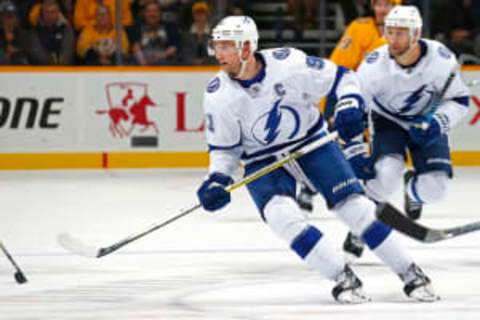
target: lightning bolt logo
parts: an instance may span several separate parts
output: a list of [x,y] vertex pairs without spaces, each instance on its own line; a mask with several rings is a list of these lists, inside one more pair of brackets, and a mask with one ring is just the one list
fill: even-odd
[[418,89],[416,90],[411,94],[403,101],[404,105],[400,111],[402,113],[407,112],[411,110],[415,107],[415,105],[423,96],[423,92],[427,86],[428,85],[423,85]]
[[267,133],[264,139],[267,143],[268,144],[272,143],[276,138],[278,135],[280,131],[278,130],[282,116],[279,108],[281,99],[276,101],[273,107],[269,113],[267,119],[264,129]]

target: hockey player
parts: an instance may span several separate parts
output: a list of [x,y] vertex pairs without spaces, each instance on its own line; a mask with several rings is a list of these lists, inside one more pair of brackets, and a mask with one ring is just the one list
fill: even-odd
[[[405,183],[405,211],[413,219],[419,219],[423,204],[439,201],[446,196],[448,181],[452,176],[452,168],[447,134],[468,112],[470,92],[461,78],[455,56],[442,43],[421,38],[422,20],[417,8],[413,6],[396,6],[385,19],[385,34],[388,44],[379,48],[367,57],[358,70],[358,74],[371,115],[373,131],[372,159],[374,163],[375,178],[366,182],[367,194],[376,201],[385,201]],[[410,152],[414,169],[406,172],[403,178],[398,173],[404,171],[407,148]],[[454,76],[443,97],[437,97],[453,71]],[[358,143],[356,157],[364,157],[367,150]],[[437,109],[431,102],[441,98]],[[356,243],[360,248],[362,243]]]
[[[363,101],[356,76],[343,67],[338,67],[330,61],[311,56],[292,48],[286,48],[257,51],[258,35],[255,23],[249,16],[231,16],[225,18],[213,29],[211,47],[222,69],[208,84],[204,98],[204,105],[206,116],[206,132],[210,158],[209,174],[198,190],[197,194],[202,205],[208,211],[219,210],[231,201],[230,193],[224,188],[233,182],[232,177],[242,159],[245,164],[245,175],[250,174],[275,161],[279,157],[327,134],[326,126],[317,105],[321,97],[331,93],[338,95],[341,106],[337,108],[337,120],[343,117],[343,110],[363,109]],[[438,298],[433,291],[429,279],[413,261],[395,239],[395,232],[375,218],[376,205],[366,197],[360,184],[336,143],[330,142],[284,167],[259,178],[248,185],[248,190],[262,217],[275,234],[285,241],[308,265],[317,270],[325,277],[336,282],[332,292],[334,298],[341,303],[360,303],[368,300],[362,289],[362,283],[351,269],[317,228],[307,222],[305,215],[294,200],[296,181],[303,181],[322,194],[331,208],[346,225],[357,235],[361,236],[373,252],[391,268],[405,282],[404,291],[408,296],[421,301],[433,301]],[[339,128],[339,135],[344,139],[350,139],[349,119],[345,119],[343,127]]]

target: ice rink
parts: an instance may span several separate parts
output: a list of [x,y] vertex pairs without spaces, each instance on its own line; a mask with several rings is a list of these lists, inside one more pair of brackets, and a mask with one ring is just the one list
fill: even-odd
[[[480,319],[480,232],[434,244],[424,244],[403,238],[411,253],[430,277],[443,300],[429,304],[412,302],[404,296],[400,280],[368,252],[354,267],[364,283],[365,290],[372,298],[373,302],[353,306],[336,304],[330,294],[333,284],[305,266],[261,221],[245,189],[234,192],[231,206],[214,215],[198,210],[102,259],[91,259],[67,253],[56,241],[57,234],[66,231],[95,246],[107,246],[154,223],[162,222],[195,202],[195,192],[206,170],[128,170],[122,171],[56,171],[0,172],[0,236],[30,281],[20,286],[14,282],[12,267],[4,257],[0,256],[0,320],[53,319],[200,319],[217,320],[240,319],[250,320],[369,319],[457,319]],[[431,226],[442,227],[459,225],[480,219],[478,200],[480,185],[480,168],[457,168],[447,201],[425,208],[423,223]],[[333,215],[325,210],[322,200],[317,197],[315,211],[311,216],[312,221],[337,244],[339,252],[346,230]],[[399,194],[393,203],[401,205]]]

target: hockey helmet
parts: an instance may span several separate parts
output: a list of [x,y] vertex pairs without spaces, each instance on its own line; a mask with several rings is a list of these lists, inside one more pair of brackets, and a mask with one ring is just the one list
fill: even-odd
[[253,52],[257,50],[259,36],[256,24],[252,18],[248,16],[227,16],[220,21],[213,29],[210,41],[234,41],[237,49],[240,50],[243,48],[245,42],[249,41]]
[[417,7],[413,6],[395,6],[388,14],[385,19],[385,27],[393,27],[408,28],[414,33],[418,30],[422,28],[423,23],[422,18]]

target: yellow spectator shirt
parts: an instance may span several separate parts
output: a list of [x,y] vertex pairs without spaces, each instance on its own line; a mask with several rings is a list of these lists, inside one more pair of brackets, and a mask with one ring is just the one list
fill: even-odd
[[[80,30],[87,26],[91,26],[94,25],[96,18],[96,11],[99,1],[97,0],[77,0],[74,11],[74,25],[76,30]],[[122,26],[128,26],[132,25],[133,21],[132,13],[130,7],[129,0],[121,0]],[[112,16],[112,20],[115,24],[115,0],[103,0],[103,4],[110,9]]]
[[379,31],[377,26],[373,17],[363,17],[355,20],[348,26],[344,34],[331,55],[330,59],[337,64],[353,70],[357,69],[367,54],[386,43],[386,41]]
[[[358,68],[365,57],[371,52],[382,45],[386,44],[386,41],[379,31],[377,26],[373,17],[362,17],[354,20],[347,28],[331,55],[329,59],[338,65],[354,70]],[[323,98],[320,102],[320,110],[325,113],[327,99]]]
[[[106,43],[114,44],[116,39],[115,38],[115,30],[113,29],[107,33],[100,33],[93,27],[86,27],[81,33],[79,38],[77,42],[77,56],[84,57],[88,49],[97,47],[105,44]],[[122,30],[122,40],[123,52],[127,53],[129,49],[129,44],[128,39],[126,33]]]

